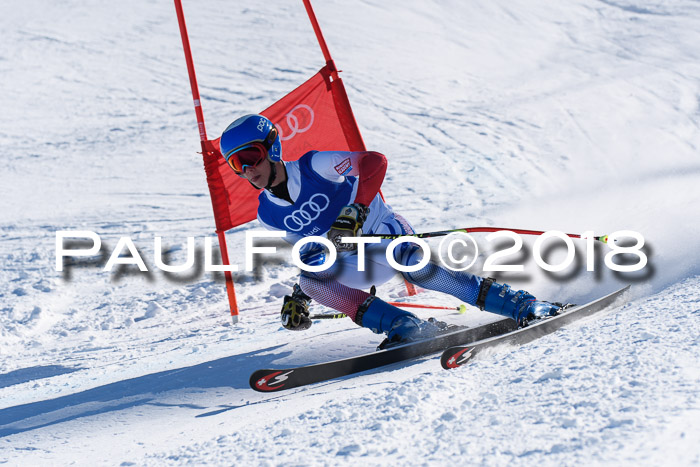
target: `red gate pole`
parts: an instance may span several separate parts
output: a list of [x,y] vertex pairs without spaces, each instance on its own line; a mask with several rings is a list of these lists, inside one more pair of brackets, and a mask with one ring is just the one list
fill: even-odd
[[[199,131],[202,150],[205,157],[210,152],[207,144],[208,142],[197,82],[194,67],[191,51],[181,0],[174,0],[188,71],[195,110]],[[238,322],[239,315],[239,311],[235,294],[235,288],[231,272],[224,271],[225,281],[232,320],[234,324]],[[224,232],[217,231],[222,260],[223,265],[229,266],[228,251]]]
[[304,5],[310,20],[328,67],[333,79],[338,79],[338,72],[333,61],[317,20],[309,0],[303,0]]
[[181,0],[174,0],[177,14],[178,20],[189,77],[194,104],[199,130],[201,143],[204,143],[207,139],[206,132],[198,87],[193,62],[189,40],[182,8]]

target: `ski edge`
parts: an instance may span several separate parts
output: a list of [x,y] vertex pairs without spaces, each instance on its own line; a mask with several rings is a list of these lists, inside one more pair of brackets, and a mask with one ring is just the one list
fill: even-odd
[[465,342],[470,342],[506,333],[515,329],[515,322],[507,318],[503,318],[484,325],[471,328],[464,328],[429,339],[387,349],[359,355],[338,360],[294,367],[271,369],[259,369],[252,373],[249,379],[249,384],[251,388],[259,392],[272,392],[294,388],[338,378],[382,367],[388,365],[441,352],[445,348]]
[[521,329],[464,345],[453,346],[443,351],[440,359],[442,368],[449,370],[465,365],[483,349],[502,344],[509,344],[522,345],[554,332],[572,322],[588,317],[613,305],[629,292],[630,284],[611,293],[580,306],[574,307],[562,314]]

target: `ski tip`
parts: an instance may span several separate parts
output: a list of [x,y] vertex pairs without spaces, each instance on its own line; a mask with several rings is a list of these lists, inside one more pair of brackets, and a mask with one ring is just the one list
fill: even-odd
[[453,347],[444,351],[441,357],[441,364],[444,369],[453,369],[463,365],[469,361],[473,355],[474,346],[459,346],[457,347]]
[[286,389],[286,384],[289,376],[294,370],[258,370],[252,374],[249,380],[250,388],[259,392],[272,392],[284,389]]

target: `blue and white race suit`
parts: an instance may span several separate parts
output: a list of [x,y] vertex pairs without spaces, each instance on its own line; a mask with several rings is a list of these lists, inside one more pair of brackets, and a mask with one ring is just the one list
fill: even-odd
[[[354,202],[358,185],[358,160],[361,153],[332,151],[326,152],[311,151],[294,162],[284,162],[287,175],[287,188],[293,203],[278,198],[265,189],[259,196],[258,220],[266,229],[287,231],[286,240],[291,243],[308,236],[325,236],[343,207]],[[369,295],[362,290],[387,282],[397,273],[388,262],[385,255],[390,240],[383,240],[379,243],[365,245],[365,271],[359,271],[357,251],[339,253],[334,265],[325,271],[317,273],[302,272],[299,283],[303,291],[314,300],[344,313],[353,318],[358,307]],[[424,288],[441,291],[453,295],[470,304],[475,304],[482,278],[463,272],[449,271],[430,261],[422,270],[411,273],[402,273],[405,279]],[[381,195],[377,194],[369,205],[369,214],[362,228],[364,233],[409,234],[414,231],[409,223],[382,200]],[[401,265],[416,265],[422,257],[422,250],[411,243],[405,243],[394,250],[394,259]],[[301,252],[302,261],[310,265],[322,264],[326,255],[320,244],[312,243],[305,246]]]

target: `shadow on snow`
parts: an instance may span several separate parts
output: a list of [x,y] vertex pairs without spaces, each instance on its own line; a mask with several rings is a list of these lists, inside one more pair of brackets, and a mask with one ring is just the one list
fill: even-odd
[[[271,361],[287,356],[292,352],[284,352],[280,354],[266,354],[283,346],[281,345],[244,354],[227,357],[188,367],[164,371],[105,385],[62,397],[0,409],[0,438],[88,416],[111,412],[144,405],[172,406],[159,400],[159,394],[166,392],[224,387],[235,389],[249,389],[249,374],[255,369],[271,365]],[[21,382],[27,382],[25,375],[14,375],[12,379]],[[191,404],[176,404],[181,407],[202,408]],[[63,373],[54,371],[50,376]]]

